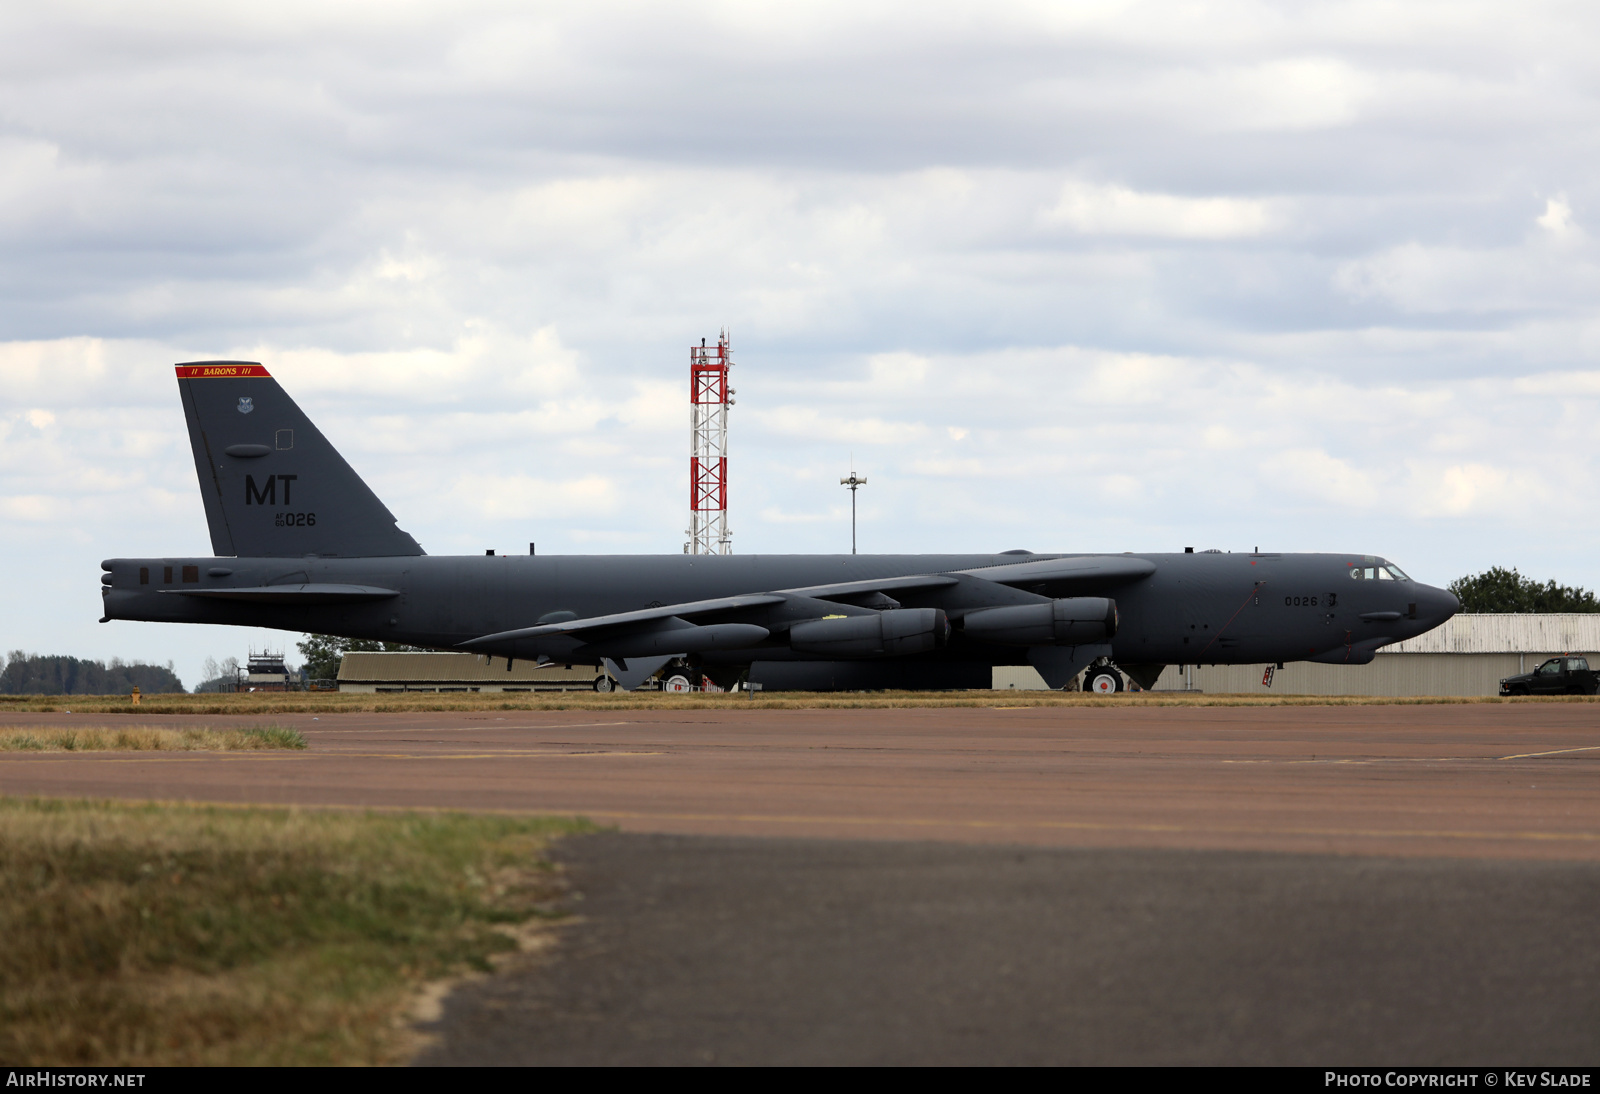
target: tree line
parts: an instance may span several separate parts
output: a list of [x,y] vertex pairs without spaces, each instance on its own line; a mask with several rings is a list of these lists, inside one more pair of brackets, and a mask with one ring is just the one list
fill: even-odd
[[1523,576],[1514,568],[1493,567],[1483,572],[1461,578],[1449,584],[1448,588],[1462,603],[1461,611],[1465,613],[1600,613],[1600,600],[1594,593],[1580,587],[1559,585],[1554,579],[1542,583]]
[[182,693],[185,689],[170,660],[165,666],[137,662],[125,663],[114,657],[109,663],[60,655],[37,655],[18,650],[9,653],[0,672],[0,694],[95,695],[130,693],[136,685],[143,694]]

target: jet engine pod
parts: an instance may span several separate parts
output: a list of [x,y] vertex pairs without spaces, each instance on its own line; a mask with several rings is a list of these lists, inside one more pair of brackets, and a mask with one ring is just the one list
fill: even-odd
[[1118,628],[1118,614],[1114,599],[1095,597],[1074,597],[1049,602],[978,610],[967,614],[962,621],[963,633],[974,640],[1003,645],[1031,646],[1040,645],[1076,645],[1105,642],[1115,636]]
[[659,626],[589,644],[582,648],[585,656],[633,658],[665,654],[693,653],[713,650],[738,649],[755,645],[767,638],[770,631],[757,625],[730,623],[696,626],[677,620],[678,626]]
[[899,609],[870,614],[814,620],[796,624],[790,630],[790,646],[798,652],[823,654],[838,658],[911,655],[941,648],[947,643],[950,627],[945,613],[938,609]]

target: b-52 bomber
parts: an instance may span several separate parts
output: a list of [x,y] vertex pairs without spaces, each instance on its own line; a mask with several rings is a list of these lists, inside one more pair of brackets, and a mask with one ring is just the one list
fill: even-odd
[[670,661],[682,659],[725,688],[745,677],[770,689],[988,688],[993,665],[1032,665],[1051,688],[1071,687],[1086,668],[1089,689],[1122,691],[1125,676],[1149,689],[1166,664],[1369,663],[1378,648],[1437,627],[1460,608],[1452,593],[1413,581],[1395,564],[1375,555],[1187,552],[1162,554],[725,555],[603,556],[429,556],[260,363],[217,361],[176,366],[214,557],[118,558],[103,562],[104,618],[259,627],[395,642],[535,662],[605,666],[595,686],[639,687]]

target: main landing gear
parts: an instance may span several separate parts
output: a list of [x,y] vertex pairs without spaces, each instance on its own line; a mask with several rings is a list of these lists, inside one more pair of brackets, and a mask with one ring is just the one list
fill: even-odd
[[1083,687],[1086,692],[1103,695],[1123,692],[1125,684],[1122,677],[1110,663],[1090,667],[1086,674]]

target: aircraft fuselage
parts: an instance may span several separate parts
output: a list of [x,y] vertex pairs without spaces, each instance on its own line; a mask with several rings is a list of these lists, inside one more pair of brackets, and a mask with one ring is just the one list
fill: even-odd
[[[441,649],[564,613],[583,618],[774,590],[987,568],[1074,555],[1010,555],[700,556],[410,556],[343,558],[172,558],[107,560],[104,578],[105,618],[263,627],[396,642]],[[1154,564],[1153,573],[1094,592],[1114,599],[1121,620],[1111,643],[1117,663],[1218,664],[1318,660],[1370,660],[1370,651],[1438,626],[1458,608],[1451,593],[1410,580],[1351,580],[1351,570],[1373,569],[1374,556],[1331,554],[1186,553],[1122,555]],[[895,594],[901,607],[940,607],[952,621],[952,641],[938,656],[981,659],[997,664],[1026,662],[1026,649],[971,642],[960,633],[964,614],[996,602],[963,605],[959,587]],[[807,659],[776,635],[756,647],[718,653],[718,661]],[[1018,601],[1073,594],[1058,587],[1014,590]],[[363,599],[318,596],[315,588],[368,589]]]

